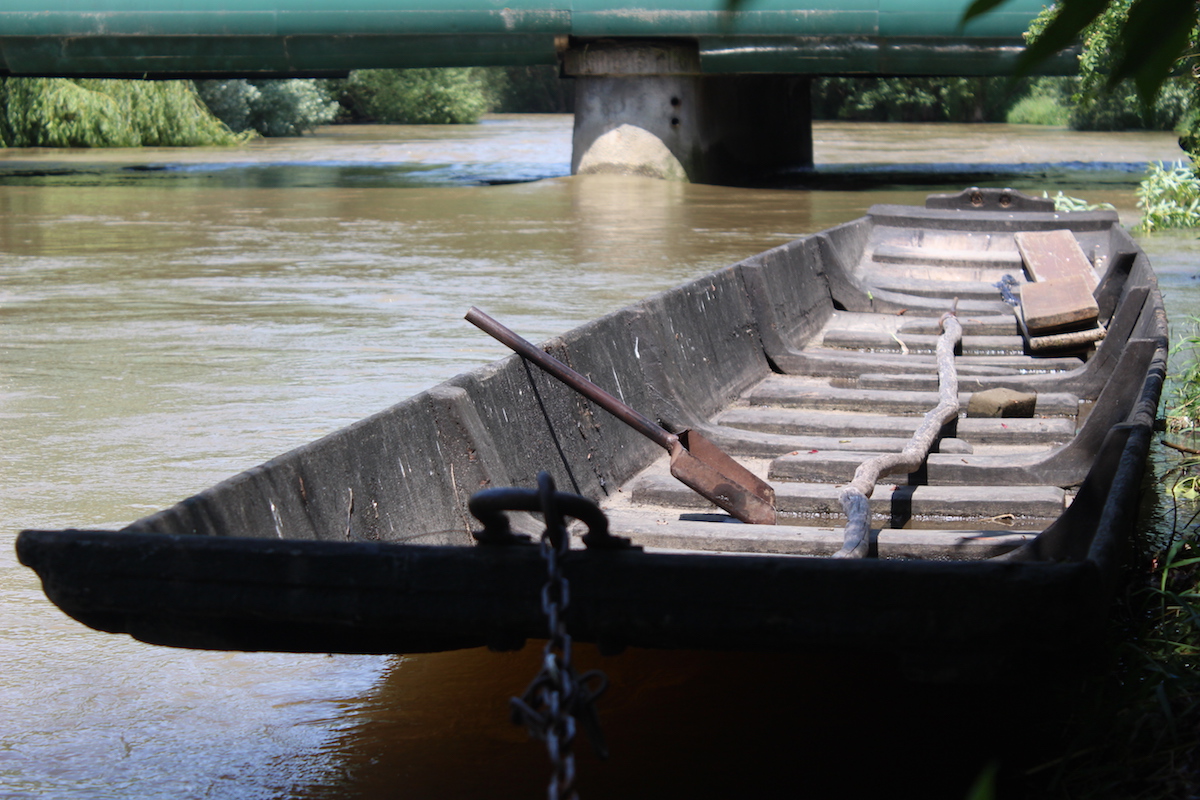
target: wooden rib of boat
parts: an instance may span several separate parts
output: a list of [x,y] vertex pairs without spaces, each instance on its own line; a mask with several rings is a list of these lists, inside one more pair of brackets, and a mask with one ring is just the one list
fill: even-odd
[[[396,406],[242,474],[119,531],[25,531],[18,539],[20,561],[38,571],[50,600],[87,625],[154,643],[195,648],[404,654],[477,646],[513,648],[547,630],[539,597],[546,569],[536,546],[477,543],[467,501],[481,488],[534,486],[540,470],[551,474],[559,489],[598,501],[613,532],[633,547],[576,546],[563,565],[571,586],[567,622],[573,638],[602,646],[794,651],[848,649],[894,656],[921,669],[952,669],[967,675],[1044,663],[1095,640],[1139,508],[1140,484],[1165,369],[1168,339],[1161,298],[1148,259],[1109,211],[1056,213],[1050,204],[1004,189],[930,197],[927,207],[875,206],[862,219],[786,244],[591,322],[545,344],[546,350],[671,430],[697,430],[774,487],[777,525],[740,524],[669,475],[663,449],[514,355],[457,377]],[[934,351],[940,316],[955,303],[963,333],[956,362],[962,413],[940,430],[934,452],[912,474],[884,477],[870,499],[870,542],[864,558],[833,558],[845,538],[838,490],[869,457],[901,449],[939,396]],[[1031,231],[1069,231],[1093,270],[1095,314],[1064,333],[1023,329],[1018,291],[1032,282],[1015,235]],[[513,512],[513,527],[537,534],[542,525],[533,514]],[[1101,329],[1104,338],[1075,337],[1079,330]],[[1061,337],[1032,349],[1038,336]]]

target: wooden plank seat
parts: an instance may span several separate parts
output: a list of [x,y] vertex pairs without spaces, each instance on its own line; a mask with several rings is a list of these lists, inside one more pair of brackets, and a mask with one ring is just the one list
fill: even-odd
[[[719,415],[716,420],[723,426],[791,436],[820,436],[842,439],[857,437],[888,436],[903,439],[910,437],[921,424],[921,416],[888,416],[870,413],[857,413],[755,407],[731,409]],[[1052,445],[1068,442],[1075,434],[1075,420],[1061,417],[1047,419],[1029,418],[960,418],[951,423],[944,432],[946,436],[958,438],[972,444],[1029,444]]]
[[[728,518],[716,515],[694,514],[684,518],[671,514],[649,515],[644,511],[608,510],[610,529],[614,534],[630,539],[633,545],[653,550],[679,550],[727,553],[749,553],[806,556],[829,556],[841,548],[844,534],[843,529],[828,526],[778,525],[767,528],[729,523]],[[1010,551],[1032,539],[1037,530],[946,529],[942,530],[877,528],[871,531],[872,555],[882,558],[921,558],[945,560],[969,560],[994,557]]]
[[880,242],[869,248],[870,258],[873,262],[910,265],[928,265],[946,268],[966,268],[1005,270],[1021,270],[1022,260],[1019,252],[1014,249],[996,249],[940,248],[934,249],[927,246],[918,246],[888,242]]
[[[888,352],[864,352],[812,346],[802,350],[776,354],[772,361],[780,371],[788,375],[823,377],[854,377],[867,373],[935,373],[936,363],[932,354],[911,353],[903,360]],[[1036,358],[1031,356],[1008,354],[1004,355],[968,355],[955,359],[960,375],[1005,375],[1015,377],[1038,373],[1064,373],[1080,368],[1084,362],[1077,357]]]
[[[959,321],[965,335],[1019,335],[1019,330],[1015,316],[1011,314],[1002,315],[959,315]],[[911,318],[905,317],[898,329],[899,333],[938,335],[941,330],[939,320],[934,317],[921,317]]]
[[[901,481],[878,485],[870,501],[873,520],[893,526],[903,526],[923,517],[931,527],[963,527],[963,521],[1004,520],[994,523],[1001,529],[1013,520],[1030,522],[1057,518],[1066,506],[1068,495],[1064,489],[1054,486],[1033,485],[1029,486],[907,485]],[[834,482],[799,482],[773,478],[780,521],[785,524],[791,519],[845,519],[838,499],[839,488]],[[640,475],[623,488],[635,505],[653,505],[685,510],[714,508],[707,501],[665,473],[649,472]]]
[[[823,347],[856,350],[900,352],[915,354],[933,354],[936,350],[937,336],[929,334],[901,334],[879,331],[866,331],[858,329],[831,329],[825,331],[821,343]],[[1019,336],[969,336],[963,335],[959,351],[960,355],[1024,355],[1026,342]]]
[[948,300],[955,298],[972,301],[992,301],[1000,298],[1000,291],[995,285],[1006,273],[988,274],[977,280],[956,280],[952,278],[912,274],[910,270],[863,270],[859,275],[863,287],[871,292],[890,292],[924,298]]
[[[825,383],[794,376],[774,375],[765,379],[742,396],[751,405],[772,405],[781,407],[853,411],[868,408],[883,414],[920,414],[934,407],[938,401],[937,391],[894,391],[833,387]],[[1064,416],[1074,418],[1078,411],[1079,398],[1073,394],[1058,392],[1043,392],[1037,394],[1035,414],[1040,417]],[[959,398],[961,408],[966,408],[970,401],[970,392],[961,392]]]

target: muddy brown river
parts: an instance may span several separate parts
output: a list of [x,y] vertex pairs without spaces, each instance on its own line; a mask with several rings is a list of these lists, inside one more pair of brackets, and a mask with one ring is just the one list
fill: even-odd
[[[544,750],[508,722],[506,704],[534,676],[540,646],[509,655],[478,651],[422,656],[369,657],[185,651],[155,647],[89,630],[57,612],[13,554],[12,540],[21,528],[117,527],[506,352],[460,318],[478,304],[533,340],[543,339],[660,289],[793,238],[852,219],[879,201],[920,203],[927,192],[957,190],[970,178],[1114,203],[1129,226],[1137,221],[1133,190],[1144,162],[1181,157],[1171,133],[1083,134],[1025,126],[817,124],[816,160],[835,188],[775,190],[696,186],[608,176],[569,178],[570,116],[505,116],[475,126],[330,128],[301,139],[261,141],[233,149],[88,151],[0,150],[0,740],[0,798],[422,798],[543,797],[548,774]],[[790,796],[843,796],[910,786],[927,796],[961,797],[997,746],[984,738],[1011,686],[959,699],[932,688],[899,691],[871,665],[840,657],[631,652],[607,659],[581,648],[579,658],[613,677],[599,710],[614,755],[603,764],[579,747],[583,798]],[[1159,271],[1177,334],[1199,306],[1200,245],[1189,232],[1144,238]],[[1041,720],[1005,720],[1016,739],[1048,736]]]

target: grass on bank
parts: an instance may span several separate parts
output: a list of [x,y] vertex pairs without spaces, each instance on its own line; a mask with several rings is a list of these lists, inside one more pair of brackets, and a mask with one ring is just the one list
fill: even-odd
[[1157,539],[1142,543],[1146,555],[1119,600],[1112,628],[1114,663],[1082,686],[1074,718],[1066,722],[1067,747],[1060,757],[1029,770],[1027,777],[1033,796],[1098,800],[1164,800],[1200,796],[1200,494],[1200,322],[1174,347],[1182,365],[1171,376],[1166,401],[1167,431],[1164,440],[1180,457],[1163,478],[1171,488],[1172,506],[1165,510]]

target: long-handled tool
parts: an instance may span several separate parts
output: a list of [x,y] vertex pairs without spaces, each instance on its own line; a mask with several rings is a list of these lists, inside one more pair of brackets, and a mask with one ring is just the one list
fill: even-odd
[[774,489],[697,432],[689,430],[674,435],[566,365],[535,346],[477,308],[472,307],[466,315],[466,319],[534,364],[666,449],[670,454],[670,470],[672,475],[701,495],[743,522],[758,524],[776,524]]

